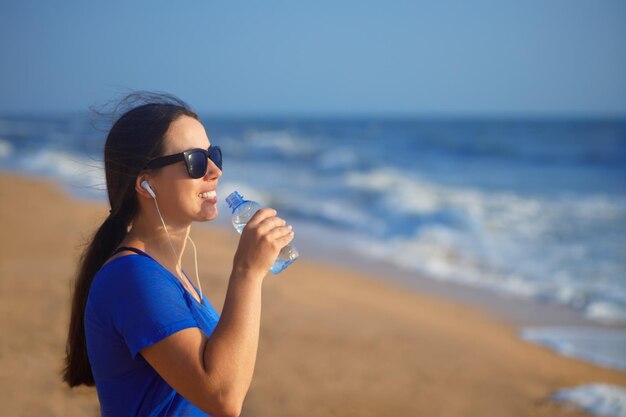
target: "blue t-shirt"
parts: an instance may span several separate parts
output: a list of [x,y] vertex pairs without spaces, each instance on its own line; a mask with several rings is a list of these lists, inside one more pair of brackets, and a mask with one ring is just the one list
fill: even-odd
[[204,413],[171,388],[139,353],[143,349],[183,329],[197,327],[210,337],[219,320],[219,315],[203,295],[202,305],[186,290],[175,276],[148,255],[127,255],[115,259],[104,265],[95,276],[89,294],[84,317],[88,356],[92,369],[98,394],[102,416],[207,416]]

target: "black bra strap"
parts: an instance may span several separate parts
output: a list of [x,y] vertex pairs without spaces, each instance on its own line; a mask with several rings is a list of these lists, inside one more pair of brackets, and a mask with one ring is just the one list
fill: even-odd
[[[143,251],[134,247],[124,246],[121,247],[117,248],[111,255],[111,257],[117,254],[118,253],[125,251],[130,251],[135,253],[149,258],[153,260],[155,259],[153,258]],[[191,285],[198,293],[202,298],[202,295],[193,284],[183,269],[182,273],[184,274],[188,281]]]
[[145,256],[151,259],[153,259],[146,253],[136,248],[127,246],[123,246],[118,248],[110,255],[113,256],[123,251],[131,251],[139,255]]

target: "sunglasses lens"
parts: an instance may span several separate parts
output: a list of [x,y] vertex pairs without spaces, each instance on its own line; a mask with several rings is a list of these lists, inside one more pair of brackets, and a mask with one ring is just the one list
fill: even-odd
[[206,156],[203,152],[191,152],[188,156],[188,170],[190,177],[195,178],[201,178],[206,174],[208,163]]
[[221,171],[222,169],[222,154],[221,150],[222,149],[217,146],[211,146],[209,149],[209,158]]

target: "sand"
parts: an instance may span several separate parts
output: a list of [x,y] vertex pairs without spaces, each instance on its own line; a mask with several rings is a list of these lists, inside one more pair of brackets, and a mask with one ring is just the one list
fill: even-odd
[[[556,355],[550,350],[521,341],[515,328],[496,317],[478,309],[411,290],[378,276],[308,261],[306,255],[279,276],[268,275],[264,284],[262,327],[256,372],[242,416],[558,416],[581,416],[585,414],[549,400],[557,389],[598,381],[626,386],[626,374]],[[3,416],[99,416],[95,388],[68,389],[60,380],[69,312],[70,287],[82,246],[109,212],[104,204],[75,199],[55,184],[15,174],[0,174],[0,401]],[[204,292],[220,311],[238,235],[214,226],[193,228],[192,234],[199,250],[200,271]],[[183,267],[191,272],[193,265],[187,257]]]

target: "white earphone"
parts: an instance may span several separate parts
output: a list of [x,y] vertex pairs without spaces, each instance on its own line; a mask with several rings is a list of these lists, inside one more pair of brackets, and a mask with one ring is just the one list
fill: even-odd
[[154,191],[151,188],[147,180],[143,180],[141,184],[141,187],[145,189],[151,196],[152,198],[156,198]]

